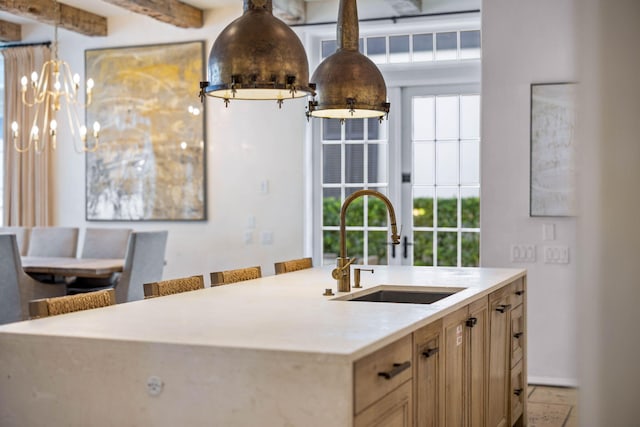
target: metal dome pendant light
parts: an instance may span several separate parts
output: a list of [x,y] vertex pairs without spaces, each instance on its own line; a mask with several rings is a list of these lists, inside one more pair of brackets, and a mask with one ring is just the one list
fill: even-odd
[[340,0],[337,33],[338,48],[336,52],[324,60],[316,69],[311,79],[317,91],[317,97],[309,102],[307,116],[326,118],[344,119],[382,117],[388,115],[390,105],[387,101],[386,87],[384,79],[377,66],[368,58],[359,52],[359,32],[356,0]]
[[208,61],[208,71],[209,81],[200,82],[200,96],[203,103],[205,95],[223,99],[227,107],[231,99],[256,100],[276,100],[281,107],[283,99],[303,97],[313,93],[313,89],[309,84],[309,68],[306,53],[300,40],[290,27],[272,15],[272,0],[244,0],[244,14],[235,20],[222,31],[212,46]]

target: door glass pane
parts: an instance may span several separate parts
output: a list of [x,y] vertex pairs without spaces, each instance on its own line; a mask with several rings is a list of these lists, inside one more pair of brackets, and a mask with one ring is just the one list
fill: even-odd
[[413,140],[435,140],[435,97],[413,97],[412,132],[412,136]]
[[321,51],[322,59],[323,59],[331,55],[336,52],[337,47],[337,43],[336,40],[326,40],[321,42]]
[[433,185],[435,182],[435,142],[417,142],[413,144],[413,181],[414,185]]
[[347,255],[351,258],[357,258],[359,263],[364,263],[363,255],[364,257],[364,232],[360,231],[355,231],[351,230],[346,233],[346,245]]
[[387,226],[388,220],[388,212],[385,204],[379,198],[367,196],[368,202],[368,226]]
[[480,99],[479,95],[460,96],[460,139],[480,139]]
[[440,228],[444,227],[451,228],[456,228],[458,224],[457,220],[458,214],[458,195],[457,188],[437,187],[437,226]]
[[328,184],[337,183],[341,183],[341,146],[336,144],[326,144],[322,146],[323,156],[323,183]]
[[[414,265],[419,266],[434,266],[433,253],[433,232],[416,231],[414,234],[414,244],[413,248],[414,256]],[[401,250],[401,248],[397,248],[396,250]]]
[[460,31],[460,59],[471,59],[480,58],[481,54],[481,36],[479,30],[472,31]]
[[370,183],[388,183],[388,169],[387,148],[386,144],[367,144],[368,156],[368,177],[367,181]]
[[339,226],[339,221],[341,205],[340,192],[340,188],[323,188],[323,226]]
[[463,188],[460,190],[461,194],[461,226],[464,228],[480,228],[480,211],[479,188]]
[[436,160],[437,168],[436,181],[438,185],[457,185],[459,182],[458,167],[459,156],[458,158],[458,143],[455,141],[438,141],[436,144]]
[[461,233],[461,248],[462,256],[461,265],[464,267],[479,267],[480,240],[480,233]]
[[436,99],[436,110],[435,114],[436,118],[436,139],[440,140],[445,139],[459,139],[459,100],[458,96],[438,96]]
[[438,251],[437,258],[437,266],[457,266],[457,232],[437,232],[437,239]]
[[413,61],[417,62],[420,61],[430,61],[434,59],[433,50],[433,34],[417,34],[413,36]]
[[339,230],[324,230],[323,235],[323,261],[325,265],[330,264],[335,264],[337,258],[339,254]]
[[386,63],[386,37],[371,37],[367,39],[367,56],[375,63]]
[[337,140],[338,142],[341,138],[341,125],[340,120],[336,119],[322,119],[322,136],[323,140],[327,141],[331,140],[332,141]]
[[457,32],[448,32],[444,33],[436,33],[436,60],[448,60],[457,59]]
[[369,141],[382,139],[384,136],[382,132],[382,123],[376,118],[368,118],[367,121],[368,133],[368,137],[367,137]]
[[461,153],[460,158],[461,163],[460,168],[460,176],[461,184],[474,185],[478,185],[480,176],[479,174],[480,160],[480,144],[478,140],[472,141],[461,141],[460,146]]
[[399,36],[389,36],[389,63],[404,63],[409,62],[410,58],[409,49],[409,35],[403,35]]
[[360,141],[364,140],[364,127],[365,121],[362,119],[352,119],[348,120],[345,120],[345,140],[353,141],[354,140]]
[[364,183],[364,144],[345,144],[345,156],[346,160],[345,169],[345,183]]
[[433,216],[434,208],[433,210],[434,190],[431,188],[427,188],[415,187],[413,191],[413,227],[433,227]]
[[[346,214],[346,226],[364,226],[364,197],[359,197],[352,202],[348,207]],[[362,189],[362,187],[350,187],[345,189],[345,197],[347,197],[356,191]]]
[[[389,240],[387,231],[369,231],[368,236],[368,264],[379,265],[387,265],[387,254],[388,246],[387,241]],[[362,272],[363,275],[368,273]]]

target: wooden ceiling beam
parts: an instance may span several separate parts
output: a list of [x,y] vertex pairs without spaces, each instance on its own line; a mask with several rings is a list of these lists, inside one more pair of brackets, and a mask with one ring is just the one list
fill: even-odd
[[53,25],[57,23],[60,28],[90,36],[107,36],[107,18],[65,4],[59,3],[59,16],[57,11],[55,2],[51,0],[0,0],[0,11],[35,20],[42,23]]
[[177,0],[103,0],[106,2],[126,9],[133,12],[148,16],[159,21],[171,24],[178,27],[185,28],[201,28],[204,22],[203,17],[203,11],[195,7],[188,5]]
[[0,21],[0,42],[18,42],[22,40],[21,29],[21,25],[1,20]]
[[386,2],[392,6],[396,12],[402,15],[411,15],[420,14],[422,5],[421,0],[386,0]]
[[287,24],[297,24],[304,23],[306,19],[306,10],[304,0],[273,0],[273,14]]

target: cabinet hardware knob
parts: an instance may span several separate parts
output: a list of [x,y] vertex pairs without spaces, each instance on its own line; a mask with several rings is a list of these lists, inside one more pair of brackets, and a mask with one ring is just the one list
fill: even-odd
[[432,349],[428,349],[421,354],[426,358],[428,358],[433,355],[439,352],[439,348],[430,348]]
[[525,290],[519,290],[515,292],[515,295],[521,296],[522,295],[525,293]]
[[518,333],[514,333],[513,336],[515,338],[519,339],[523,334],[523,332],[516,332]]
[[503,304],[501,305],[500,305],[495,309],[497,312],[504,313],[511,308],[511,304]]
[[514,395],[519,396],[522,394],[523,390],[524,389],[514,389]]
[[389,380],[396,376],[405,370],[410,368],[411,366],[411,361],[407,361],[403,363],[395,363],[394,362],[393,367],[390,371],[386,372],[379,372],[378,375],[388,380]]
[[479,320],[475,317],[469,317],[471,318],[467,319],[465,323],[467,327],[473,328],[477,323],[477,320]]

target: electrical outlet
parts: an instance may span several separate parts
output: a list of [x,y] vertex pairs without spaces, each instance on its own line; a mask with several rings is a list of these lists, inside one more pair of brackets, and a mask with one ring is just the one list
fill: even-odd
[[157,376],[150,376],[147,381],[147,391],[150,396],[157,396],[161,394],[164,386],[164,384],[161,378]]
[[569,264],[569,250],[568,246],[546,246],[543,248],[544,258],[544,262],[548,264]]
[[531,244],[512,244],[511,247],[511,262],[517,263],[524,262],[532,263],[536,261],[536,246]]

